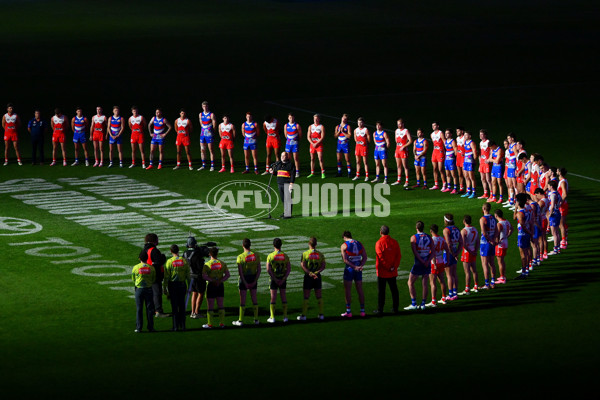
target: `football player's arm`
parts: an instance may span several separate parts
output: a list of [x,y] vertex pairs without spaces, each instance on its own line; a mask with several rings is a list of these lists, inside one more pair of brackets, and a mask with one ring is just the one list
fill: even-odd
[[5,120],[5,116],[3,116],[2,119],[2,128],[5,129],[6,122]]
[[560,187],[562,187],[562,198],[563,202],[565,201],[568,195],[568,193],[567,186],[565,181],[562,181],[559,186]]
[[75,121],[75,117],[73,117],[71,121],[71,127],[73,132],[75,131],[75,127],[74,123]]
[[424,155],[428,152],[429,148],[429,143],[426,139],[424,142],[424,146],[423,150],[422,155]]
[[217,125],[216,119],[214,113],[211,113],[211,118],[213,129],[213,130],[216,129],[216,123]]
[[297,124],[298,135],[300,135],[297,137],[301,138],[302,136],[302,129],[300,125],[301,124]]
[[413,142],[412,136],[411,136],[409,131],[407,129],[407,134],[408,140],[406,144],[401,147],[403,149],[404,149],[412,144]]
[[166,137],[172,130],[172,126],[169,121],[165,118],[165,125],[167,126],[167,130],[162,136],[162,138]]
[[386,144],[386,148],[389,148],[390,147],[390,143],[389,136],[387,132],[388,131],[384,131],[384,137]]
[[232,140],[235,139],[236,135],[236,130],[234,125],[232,123]]

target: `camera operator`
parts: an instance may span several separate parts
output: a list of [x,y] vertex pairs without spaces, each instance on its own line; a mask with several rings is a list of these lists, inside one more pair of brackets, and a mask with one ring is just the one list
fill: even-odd
[[296,169],[287,152],[281,152],[281,161],[274,163],[271,167],[272,174],[276,176],[280,197],[283,203],[284,209],[284,213],[279,217],[286,219],[291,218],[292,214],[292,209],[291,194],[296,173]]
[[162,286],[164,275],[164,266],[166,262],[166,256],[160,252],[156,246],[158,245],[158,237],[155,233],[150,233],[145,236],[145,243],[144,247],[140,253],[139,258],[141,262],[152,265],[156,272],[156,278],[152,286],[154,308],[155,308],[155,317],[167,317],[170,315],[163,312],[162,303]]
[[202,278],[202,270],[205,262],[205,258],[209,257],[207,246],[199,246],[194,236],[189,236],[187,242],[187,249],[184,253],[184,257],[187,261],[191,270],[191,275],[190,290],[192,294],[192,308],[190,318],[196,319],[202,317],[199,312],[205,296],[207,282]]

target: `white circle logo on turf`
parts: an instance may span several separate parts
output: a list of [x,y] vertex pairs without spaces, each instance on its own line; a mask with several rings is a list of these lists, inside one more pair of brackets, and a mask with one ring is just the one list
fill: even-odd
[[268,211],[276,208],[279,203],[279,198],[277,193],[274,189],[263,183],[255,181],[236,180],[220,184],[211,189],[207,195],[206,202],[209,208],[216,214],[221,217],[225,217],[230,213],[226,210],[255,210],[256,212],[248,217],[252,218],[256,218],[267,215]]
[[12,236],[32,234],[38,232],[42,230],[42,225],[30,220],[10,217],[0,217],[0,236]]

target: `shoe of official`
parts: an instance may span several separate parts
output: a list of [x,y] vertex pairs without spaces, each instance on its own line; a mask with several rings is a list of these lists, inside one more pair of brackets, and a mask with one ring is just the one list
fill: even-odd
[[134,333],[139,333],[142,331],[138,329],[136,329],[135,328]]
[[79,165],[79,161],[77,160],[75,160],[71,165],[71,166],[75,166]]
[[270,173],[268,172],[270,171],[266,170],[260,175],[266,175]]
[[204,324],[203,323],[202,328],[207,329],[212,329],[212,325],[208,324]]
[[342,314],[341,313],[341,317],[352,318],[352,313],[350,312],[346,312]]
[[259,325],[260,323],[260,321],[256,319],[255,318],[254,323],[255,325]]
[[275,318],[268,318],[267,321],[269,323],[275,323]]
[[290,320],[286,317],[284,317],[283,320],[284,323],[286,323]]
[[406,307],[404,307],[404,310],[416,310],[420,309],[420,306],[414,305],[410,304],[412,305],[410,305]]
[[180,167],[180,165],[175,165],[177,166],[173,167],[173,170],[178,170]]
[[324,315],[323,314],[319,314],[318,319],[320,320],[324,320]]
[[353,178],[351,179],[354,181],[359,179],[359,175],[357,175]]
[[306,321],[306,316],[304,315],[298,315],[297,318],[298,321]]
[[232,325],[240,327],[243,326],[243,322],[239,320],[234,320],[233,322],[232,320]]

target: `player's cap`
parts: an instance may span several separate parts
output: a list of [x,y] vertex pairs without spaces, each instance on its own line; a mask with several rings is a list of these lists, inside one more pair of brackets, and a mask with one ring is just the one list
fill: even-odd
[[188,237],[186,245],[189,249],[190,248],[196,247],[197,243],[195,237],[191,236],[189,237]]

